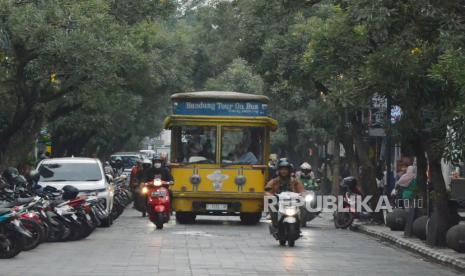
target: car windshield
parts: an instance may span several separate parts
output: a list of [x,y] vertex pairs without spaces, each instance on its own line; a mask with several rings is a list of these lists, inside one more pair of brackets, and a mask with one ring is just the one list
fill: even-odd
[[136,165],[137,160],[141,160],[140,156],[136,155],[132,156],[124,156],[114,155],[112,156],[111,157],[111,161],[114,162],[115,162],[116,158],[119,157],[122,159],[123,167],[125,169],[130,169],[135,165]]
[[263,163],[264,132],[264,127],[222,127],[222,145],[221,154],[222,164],[239,164],[254,165]]
[[102,174],[99,167],[97,163],[47,163],[41,165],[38,170],[40,175],[40,179],[39,181],[43,182],[66,181],[98,181],[102,179]]
[[173,162],[190,163],[216,163],[216,127],[183,126],[173,128],[173,140],[175,143],[174,147]]

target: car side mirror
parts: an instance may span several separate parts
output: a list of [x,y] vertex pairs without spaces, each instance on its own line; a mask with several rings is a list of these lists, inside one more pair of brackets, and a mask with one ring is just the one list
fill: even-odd
[[30,176],[33,181],[37,183],[37,181],[38,183],[40,179],[40,175],[38,171],[36,170],[34,170],[30,172]]
[[114,180],[112,175],[108,174],[105,175],[105,176],[108,183],[113,183],[113,179]]

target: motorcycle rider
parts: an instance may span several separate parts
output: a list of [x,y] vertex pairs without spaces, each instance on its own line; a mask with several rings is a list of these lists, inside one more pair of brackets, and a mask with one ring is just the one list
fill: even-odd
[[136,161],[136,165],[132,168],[130,176],[130,187],[133,192],[138,184],[139,174],[143,173],[142,172],[143,167],[142,166],[142,161],[143,160],[139,159]]
[[301,182],[297,179],[291,175],[293,168],[292,164],[285,158],[281,158],[278,163],[277,169],[278,169],[277,177],[270,180],[265,187],[265,195],[269,195],[269,196],[277,194],[284,191],[289,191],[297,193],[301,193],[305,192],[305,188]]
[[[288,191],[298,193],[300,194],[306,191],[304,186],[299,180],[292,176],[293,167],[291,163],[285,158],[281,158],[278,162],[277,168],[278,172],[277,171],[278,176],[272,179],[266,184],[265,189],[265,196],[274,196],[279,193]],[[277,212],[271,212],[271,217],[273,225],[277,224]]]
[[272,178],[276,177],[277,169],[277,154],[271,154],[269,155],[268,170],[268,177],[267,181],[271,180]]
[[138,172],[137,179],[137,183],[143,182],[144,178],[144,176],[148,174],[148,172],[151,168],[152,166],[152,162],[148,159],[143,159],[141,165],[141,170],[139,174]]
[[314,190],[319,190],[319,187],[316,181],[314,173],[310,164],[306,162],[305,162],[300,165],[300,170],[296,175],[297,179],[301,181],[306,189],[316,191]]
[[124,170],[123,165],[123,161],[121,157],[119,156],[118,155],[115,159],[113,165],[112,163],[113,169],[114,171],[116,176],[120,176],[121,174]]
[[142,178],[143,182],[146,182],[152,180],[157,176],[159,176],[162,181],[173,181],[173,178],[169,170],[166,166],[163,166],[163,161],[160,157],[160,156],[156,155],[153,159],[153,166],[144,172]]
[[141,169],[136,178],[136,183],[134,189],[135,198],[134,203],[134,208],[139,210],[140,212],[143,208],[141,207],[143,203],[141,203],[143,198],[141,194],[140,193],[144,182],[144,176],[148,174],[149,170],[151,170],[152,166],[152,162],[148,159],[144,159],[141,163]]

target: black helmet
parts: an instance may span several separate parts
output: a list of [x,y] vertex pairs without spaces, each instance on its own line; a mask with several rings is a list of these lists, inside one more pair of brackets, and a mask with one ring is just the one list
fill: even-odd
[[162,160],[160,156],[161,155],[156,155],[152,158],[152,162],[158,162],[156,161],[161,162],[162,162]]
[[12,184],[12,183],[16,177],[20,175],[17,169],[13,167],[8,167],[3,173],[2,175],[8,183]]
[[79,193],[79,190],[75,187],[71,185],[67,185],[62,188],[63,192],[62,197],[64,200],[70,200],[76,198]]
[[357,181],[355,177],[351,176],[350,176],[343,179],[340,185],[341,187],[346,188],[352,189],[357,186]]
[[293,166],[288,160],[287,158],[281,158],[278,162],[278,169],[285,168],[289,168],[287,169],[292,170]]
[[26,179],[23,175],[18,175],[13,179],[12,184],[19,187],[25,187],[29,184],[28,183]]

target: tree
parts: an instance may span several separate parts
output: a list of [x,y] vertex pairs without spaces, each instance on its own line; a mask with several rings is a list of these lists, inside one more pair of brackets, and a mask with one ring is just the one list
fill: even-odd
[[255,74],[247,63],[247,62],[242,59],[234,59],[225,71],[216,77],[208,79],[205,84],[205,88],[210,90],[229,91],[233,91],[257,94],[263,94],[263,89],[264,83],[260,76]]
[[[120,148],[131,138],[155,133],[160,124],[156,117],[166,111],[166,108],[152,108],[156,106],[166,106],[166,93],[175,92],[189,84],[190,52],[186,42],[188,38],[183,27],[173,33],[171,24],[161,24],[149,19],[173,12],[172,1],[154,1],[124,2],[134,8],[138,5],[152,5],[147,14],[119,8],[123,1],[75,1],[61,0],[28,2],[4,1],[0,4],[1,61],[0,66],[1,97],[6,100],[1,102],[2,120],[0,154],[0,164],[14,164],[29,153],[41,126],[48,125],[55,134],[55,142],[68,140],[69,149],[62,143],[57,145],[64,152],[79,152],[87,146],[87,151],[94,151],[104,140],[113,149]],[[79,146],[72,140],[80,140]]]

